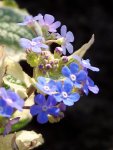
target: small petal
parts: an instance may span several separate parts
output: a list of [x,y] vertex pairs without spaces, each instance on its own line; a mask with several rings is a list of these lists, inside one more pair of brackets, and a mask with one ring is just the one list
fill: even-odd
[[74,81],[74,86],[77,88],[82,88],[82,84],[75,82]]
[[74,93],[70,95],[69,98],[74,102],[78,101],[80,98],[80,94],[76,93]]
[[68,31],[66,35],[66,40],[69,42],[73,42],[74,40],[74,36],[72,32],[70,31]]
[[61,25],[60,21],[56,21],[56,22],[50,25],[50,27],[49,31],[52,32],[56,32],[56,29]]
[[82,70],[77,74],[77,82],[81,83],[82,82],[86,80],[87,76],[86,72]]
[[66,55],[66,50],[65,46],[61,46],[63,51],[63,53],[62,51],[63,55]]
[[46,100],[44,95],[40,94],[39,94],[37,95],[36,95],[34,99],[37,104],[41,106],[46,103]]
[[71,73],[70,69],[66,66],[65,65],[62,69],[62,74],[67,77],[69,77]]
[[55,106],[57,103],[54,97],[52,96],[48,96],[46,105],[49,106]]
[[66,47],[68,51],[70,54],[73,53],[73,45],[70,43],[66,43]]
[[37,121],[42,124],[43,124],[47,122],[48,122],[48,118],[46,113],[45,112],[41,112],[37,117]]
[[64,90],[68,93],[70,93],[72,91],[73,85],[73,84],[70,79],[66,79],[64,82]]
[[88,86],[89,90],[93,92],[94,94],[98,94],[99,90],[99,88],[95,85],[94,87]]
[[45,23],[49,24],[49,25],[53,23],[55,19],[54,18],[52,15],[46,14],[44,17]]
[[67,29],[67,28],[64,24],[61,28],[61,36],[66,37]]
[[94,82],[90,77],[86,78],[88,79],[88,85],[93,87],[94,86]]
[[48,114],[56,116],[59,114],[60,110],[59,108],[53,107],[54,108],[50,108],[48,111]]
[[74,102],[69,99],[63,99],[64,104],[68,106],[70,106],[74,105]]
[[11,117],[12,113],[13,115],[14,109],[13,108],[7,105],[4,109],[4,111],[3,115],[7,117]]
[[62,100],[61,94],[57,94],[53,95],[57,102],[61,102]]
[[78,72],[79,71],[79,67],[78,64],[74,63],[71,63],[69,67],[71,71],[72,74],[74,74]]
[[42,111],[41,107],[38,106],[38,105],[34,105],[30,107],[30,112],[32,115],[33,116],[38,114]]
[[100,69],[96,67],[92,67],[92,65],[89,69],[93,71],[98,72],[100,71]]
[[41,53],[41,47],[40,49],[37,45],[36,47],[32,47],[32,51],[36,53]]
[[20,45],[25,49],[31,49],[31,47],[30,40],[23,38],[21,38],[20,41]]
[[51,88],[55,88],[56,86],[56,84],[54,80],[50,80],[48,83],[48,86]]
[[62,90],[62,83],[63,82],[59,81],[57,83],[56,81],[57,92],[61,92]]
[[39,84],[45,85],[46,81],[47,80],[43,77],[38,77],[37,80]]
[[89,91],[88,90],[88,86],[86,84],[83,86],[83,90],[86,95],[88,95]]

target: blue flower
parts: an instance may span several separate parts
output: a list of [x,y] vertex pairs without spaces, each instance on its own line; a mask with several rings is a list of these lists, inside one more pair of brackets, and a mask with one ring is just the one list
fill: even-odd
[[56,106],[57,103],[54,97],[52,96],[50,96],[46,99],[48,100],[46,100],[44,95],[40,94],[39,94],[37,95],[36,95],[34,100],[35,100],[36,105],[31,106],[30,111],[33,116],[35,115],[39,115],[37,117],[37,121],[42,124],[46,123],[47,121],[48,123],[48,115],[58,116],[60,110]]
[[56,84],[57,90],[57,94],[52,95],[55,97],[55,98],[57,102],[62,102],[62,100],[64,104],[68,106],[72,106],[74,103],[75,102],[79,100],[80,96],[78,93],[72,93],[73,86],[72,82],[68,79],[66,79],[63,84],[61,81],[58,81]]
[[9,106],[16,109],[20,111],[22,111],[22,107],[24,106],[24,100],[19,97],[19,95],[18,95],[14,92],[10,90],[6,90],[5,88],[1,87],[0,90],[0,98],[5,102],[4,105],[6,102],[7,106]]
[[87,78],[85,82],[83,84],[83,88],[82,88],[85,94],[88,95],[89,91],[93,92],[94,94],[98,94],[99,90],[98,86],[94,84],[94,82],[91,78],[87,76]]
[[63,42],[61,46],[63,50],[62,54],[63,53],[65,56],[66,54],[66,48],[70,54],[73,53],[73,45],[70,43],[74,41],[74,36],[72,32],[70,31],[67,32],[67,28],[64,24],[61,28],[61,35],[59,34],[58,33],[57,38],[62,38],[63,36]]
[[36,17],[38,17],[38,21],[40,25],[41,26],[46,28],[48,30],[46,31],[52,32],[53,32],[53,33],[57,31],[56,29],[62,24],[58,21],[54,22],[55,18],[51,15],[47,14],[44,15],[44,17],[40,14]]
[[43,77],[38,77],[37,79],[38,81],[36,85],[38,89],[42,91],[42,92],[46,94],[51,95],[56,91],[56,85],[55,81],[51,80],[50,79],[47,83],[47,79]]
[[74,63],[71,63],[68,69],[67,65],[66,67],[65,65],[62,69],[62,74],[70,79],[73,83],[75,87],[80,88],[82,87],[82,82],[86,80],[87,76],[86,72],[82,70],[80,71],[79,72],[79,68],[78,64]]
[[29,39],[21,38],[20,40],[20,44],[24,49],[29,50],[30,50],[37,53],[41,53],[42,50],[40,49],[48,49],[48,46],[47,45],[43,43],[43,39],[44,41],[43,37],[39,36],[40,37],[37,37],[33,39],[31,40],[33,41],[27,40]]
[[38,20],[39,18],[37,15],[36,17],[30,16],[26,16],[25,15],[24,20],[22,23],[18,23],[18,25],[25,26],[26,25],[31,26],[35,23],[34,22]]
[[85,70],[89,69],[93,71],[98,72],[99,70],[99,68],[91,66],[90,61],[89,59],[85,60],[80,58],[80,57],[76,55],[76,56],[73,57],[80,63],[80,64],[83,68]]
[[0,99],[0,116],[7,117],[11,117],[12,113],[13,113],[14,109],[10,106],[1,98]]

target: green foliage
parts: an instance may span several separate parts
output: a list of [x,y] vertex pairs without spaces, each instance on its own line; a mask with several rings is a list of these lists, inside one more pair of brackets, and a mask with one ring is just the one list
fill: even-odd
[[18,7],[17,2],[16,4],[15,0],[3,0],[3,4],[6,6],[14,7]]
[[0,10],[0,19],[1,17],[0,22],[0,44],[6,45],[9,48],[13,48],[14,50],[17,49],[21,49],[19,43],[20,38],[24,37],[25,38],[31,39],[35,36],[34,35],[30,29],[25,27],[20,26],[16,23],[22,22],[24,17],[27,13],[28,12],[26,12],[22,10],[22,11],[18,9],[12,9],[8,7],[1,7]]

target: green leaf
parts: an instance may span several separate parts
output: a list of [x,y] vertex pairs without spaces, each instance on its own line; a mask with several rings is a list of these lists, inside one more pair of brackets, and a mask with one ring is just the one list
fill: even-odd
[[18,4],[14,1],[16,0],[3,0],[3,5],[7,6],[12,7],[18,8]]
[[28,11],[24,11],[20,9],[16,9],[14,8],[12,9],[8,7],[0,7],[0,44],[6,45],[9,49],[13,48],[15,50],[20,49],[18,50],[22,50],[22,48],[20,46],[19,42],[20,38],[25,38],[31,39],[36,36],[34,34],[28,27],[19,26],[17,23],[22,22],[24,17],[27,15],[30,15],[26,12]]

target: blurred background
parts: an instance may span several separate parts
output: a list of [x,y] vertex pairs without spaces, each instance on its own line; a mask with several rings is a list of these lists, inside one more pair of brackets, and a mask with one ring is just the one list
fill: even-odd
[[113,150],[113,98],[112,100],[113,94],[113,0],[104,1],[102,0],[78,0],[74,1],[68,0],[16,0],[21,8],[26,8],[30,14],[34,16],[39,13],[52,15],[63,24],[67,25],[68,30],[72,31],[75,36],[74,48],[76,50],[81,47],[84,43],[88,42],[88,41],[93,33],[95,34],[95,41],[94,45],[90,48],[84,58],[88,58],[91,60],[91,64],[100,68],[100,73],[89,72],[91,77],[99,87],[101,92],[97,95],[90,93],[88,97],[84,96],[72,107],[68,108],[65,114],[65,118],[58,123],[54,124],[49,124],[41,125],[37,123],[35,117],[33,120],[26,128],[30,130],[34,130],[43,134],[45,141],[44,145],[37,149],[40,150],[100,150]]

